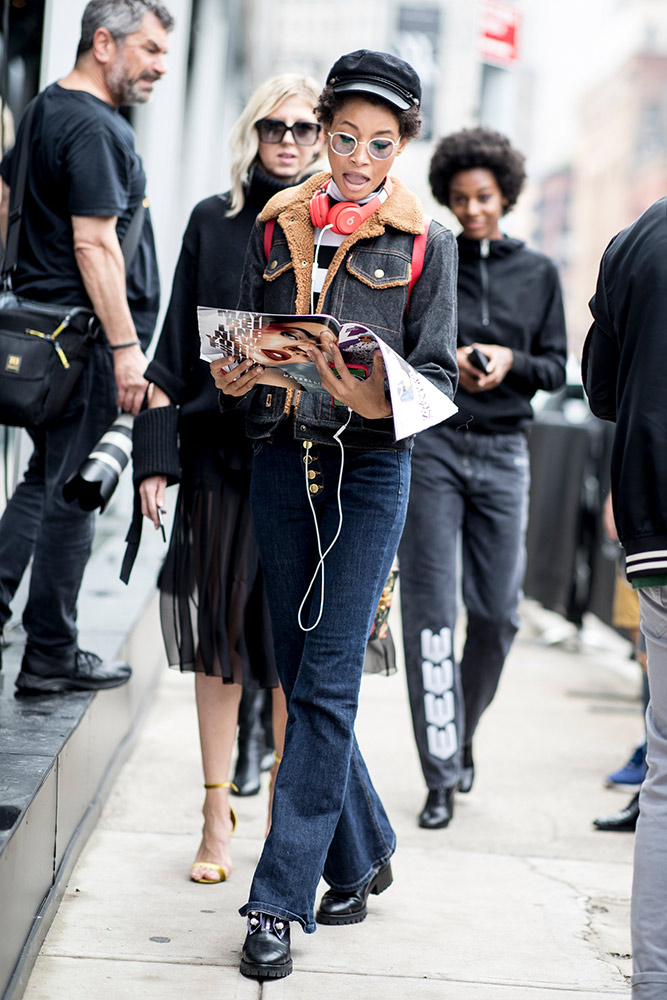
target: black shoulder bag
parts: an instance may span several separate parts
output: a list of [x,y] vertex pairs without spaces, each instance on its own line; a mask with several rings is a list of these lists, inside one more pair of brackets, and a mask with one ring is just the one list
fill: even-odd
[[[11,276],[16,267],[34,113],[40,95],[29,103],[25,113],[15,181],[11,189],[6,246],[1,275],[0,308],[0,424],[37,429],[52,422],[61,414],[89,358],[94,341],[101,336],[99,322],[91,309],[78,306],[65,306],[25,299],[12,290]],[[138,245],[143,223],[144,202],[135,211],[121,245],[127,271]]]

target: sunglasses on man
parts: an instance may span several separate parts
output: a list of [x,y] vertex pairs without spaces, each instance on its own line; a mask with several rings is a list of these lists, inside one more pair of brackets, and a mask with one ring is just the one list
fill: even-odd
[[260,141],[267,143],[274,144],[282,142],[286,132],[290,132],[295,143],[302,146],[311,146],[315,144],[322,127],[319,123],[299,121],[290,126],[280,120],[268,118],[263,118],[254,123],[258,132]]

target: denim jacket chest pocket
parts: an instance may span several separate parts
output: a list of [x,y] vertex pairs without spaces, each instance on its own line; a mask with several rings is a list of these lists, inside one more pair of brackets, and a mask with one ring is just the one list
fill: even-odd
[[[400,337],[403,318],[407,304],[410,275],[410,257],[400,249],[389,250],[384,247],[356,247],[345,260],[345,277],[336,306],[346,318],[364,323],[382,337],[388,340],[394,348],[399,349],[398,344],[393,342],[394,337]],[[368,288],[374,289],[374,294],[369,298]]]
[[384,248],[361,247],[353,249],[347,258],[346,266],[349,273],[355,276],[365,284],[379,290],[393,287],[408,286],[410,277],[410,258],[399,250],[389,251]]

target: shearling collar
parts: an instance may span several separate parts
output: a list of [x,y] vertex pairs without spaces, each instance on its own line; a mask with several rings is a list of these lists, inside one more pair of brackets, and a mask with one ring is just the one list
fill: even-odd
[[[314,193],[329,181],[332,175],[326,171],[314,175],[298,186],[278,193],[266,204],[259,217],[262,222],[275,218],[285,234],[294,268],[297,292],[296,301],[296,313],[307,314],[310,310],[310,286],[314,256],[314,231],[309,212],[309,202]],[[321,311],[325,294],[347,252],[358,240],[377,237],[384,233],[387,225],[405,232],[417,234],[423,232],[424,220],[423,210],[417,197],[399,180],[392,177],[392,194],[360,227],[347,237],[338,248],[329,268],[317,305],[317,310]]]

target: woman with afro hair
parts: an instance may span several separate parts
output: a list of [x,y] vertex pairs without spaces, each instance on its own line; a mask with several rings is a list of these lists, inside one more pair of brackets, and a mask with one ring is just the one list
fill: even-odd
[[[555,390],[565,382],[566,337],[559,279],[553,261],[500,231],[499,220],[515,205],[525,179],[524,158],[501,133],[480,127],[453,133],[438,142],[430,166],[430,184],[435,198],[453,212],[459,222],[458,327],[457,358],[460,376],[455,401],[460,411],[447,421],[418,435],[414,447],[410,503],[400,550],[402,609],[405,655],[413,723],[428,794],[418,825],[427,828],[443,828],[452,820],[454,791],[470,792],[474,776],[472,741],[479,719],[495,695],[501,671],[518,626],[517,612],[524,572],[529,480],[527,433],[532,417],[531,399],[537,390]],[[455,658],[452,641],[457,614],[457,580],[460,575],[467,616],[467,634],[461,659]],[[460,544],[461,574],[456,572]]]

